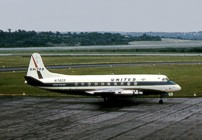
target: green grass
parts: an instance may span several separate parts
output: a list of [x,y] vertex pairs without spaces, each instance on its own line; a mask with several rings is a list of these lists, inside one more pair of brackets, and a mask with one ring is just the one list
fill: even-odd
[[[80,64],[85,63],[90,64],[97,63],[95,64],[102,63],[124,63],[143,62],[200,62],[202,61],[202,57],[200,56],[192,56],[188,57],[180,56],[137,56],[58,56],[52,57],[54,56],[49,57],[45,56],[47,57],[42,56],[44,61],[45,65],[56,65],[75,64]],[[28,66],[30,58],[30,56],[1,56],[0,59],[0,67],[13,67]]]
[[[133,74],[164,74],[166,75],[172,80],[179,84],[182,88],[183,89],[175,94],[174,93],[174,97],[193,97],[195,93],[196,95],[201,97],[202,95],[202,85],[201,87],[202,79],[202,65],[152,65],[148,66],[142,66],[120,67],[114,67],[92,68],[84,68],[66,69],[52,70],[50,71],[59,73],[68,74],[73,74],[77,75],[82,74]],[[27,73],[25,72],[1,72],[0,75],[1,78],[0,83],[0,95],[23,95],[23,92],[27,96],[66,96],[63,94],[61,94],[47,91],[32,87],[24,83],[24,79],[23,76]]]

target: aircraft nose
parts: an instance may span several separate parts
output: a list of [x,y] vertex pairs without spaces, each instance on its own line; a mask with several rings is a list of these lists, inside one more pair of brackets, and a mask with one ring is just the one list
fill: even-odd
[[177,85],[176,84],[176,89],[177,91],[181,90],[181,86]]

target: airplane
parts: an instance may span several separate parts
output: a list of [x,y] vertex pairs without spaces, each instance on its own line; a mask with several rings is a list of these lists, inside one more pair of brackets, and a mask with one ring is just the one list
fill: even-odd
[[59,92],[65,93],[76,94],[82,94],[98,96],[102,97],[106,101],[112,98],[119,97],[134,97],[140,95],[160,95],[159,104],[163,104],[163,97],[171,93],[181,90],[181,87],[173,81],[169,80],[167,76],[158,74],[156,75],[149,74],[145,74],[115,75],[67,75],[49,72],[44,65],[43,61],[39,53],[33,53],[31,56],[29,65],[27,73],[24,77],[27,84],[43,89]]

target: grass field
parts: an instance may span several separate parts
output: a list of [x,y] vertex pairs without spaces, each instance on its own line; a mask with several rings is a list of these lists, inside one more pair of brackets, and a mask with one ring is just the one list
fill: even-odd
[[[51,70],[53,72],[61,73],[66,74],[104,74],[142,74],[164,74],[168,76],[172,80],[179,84],[182,88],[182,90],[176,93],[173,97],[187,97],[202,96],[202,85],[201,87],[202,79],[202,65],[198,64],[196,65],[154,65],[142,66],[120,67],[113,67],[91,68],[79,68]],[[118,63],[141,62],[171,62],[175,61],[182,62],[198,62],[202,60],[202,57],[197,56],[195,57],[173,57],[151,56],[116,56],[112,57],[104,56],[105,57],[97,56],[92,57],[86,56],[82,56],[80,57],[43,57],[44,63],[47,65],[73,64],[90,63]],[[18,95],[23,96],[21,95],[32,96],[65,96],[67,95],[50,92],[32,87],[28,85],[24,84],[24,80],[23,76],[26,75],[26,72],[0,72],[0,78],[1,76],[0,85],[0,95]],[[29,61],[30,57],[12,56],[5,57],[0,57],[0,67],[9,67],[28,66]]]
[[[92,64],[97,63],[95,64],[106,63],[124,63],[143,62],[200,62],[202,61],[202,57],[200,56],[186,56],[188,57],[180,56],[135,56],[90,56],[44,56],[42,55],[44,63],[47,65],[56,65],[75,64]],[[13,67],[28,66],[31,53],[30,56],[1,56],[0,59],[0,67]]]

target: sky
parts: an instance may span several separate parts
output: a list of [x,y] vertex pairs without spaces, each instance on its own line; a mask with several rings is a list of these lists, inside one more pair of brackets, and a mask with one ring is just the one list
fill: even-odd
[[0,0],[0,30],[6,31],[10,29],[14,31],[19,29],[41,31],[58,31],[62,32],[71,31],[99,31],[132,32],[193,32],[202,31],[202,0]]

